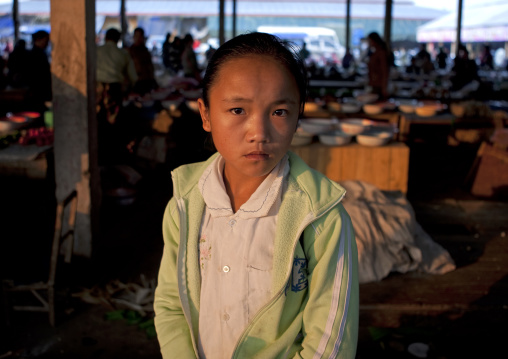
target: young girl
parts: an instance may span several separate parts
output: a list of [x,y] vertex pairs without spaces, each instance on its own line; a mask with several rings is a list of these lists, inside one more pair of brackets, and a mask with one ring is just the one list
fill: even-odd
[[302,160],[288,150],[306,99],[305,69],[295,53],[274,36],[262,33],[251,33],[236,37],[221,46],[210,60],[203,82],[203,95],[199,105],[204,129],[210,133],[218,152],[205,162],[182,166],[173,172],[174,193],[165,213],[163,228],[165,246],[155,296],[155,324],[163,358],[355,358],[358,324],[357,252],[351,220],[340,202],[346,192],[343,188],[307,166]]

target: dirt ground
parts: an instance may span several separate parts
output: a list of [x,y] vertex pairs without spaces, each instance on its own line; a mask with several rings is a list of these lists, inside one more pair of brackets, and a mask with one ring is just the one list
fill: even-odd
[[[449,250],[458,267],[456,271],[442,276],[433,276],[414,273],[391,275],[382,281],[361,286],[360,331],[357,358],[438,358],[442,359],[484,357],[495,358],[506,336],[508,275],[497,278],[481,300],[455,305],[461,301],[446,298],[447,279],[463,285],[467,293],[471,281],[482,281],[470,266],[483,261],[491,247],[506,252],[506,237],[501,234],[507,229],[507,202],[473,198],[463,184],[476,152],[475,146],[453,147],[414,142],[411,146],[410,177],[408,197],[414,207],[417,219],[431,236]],[[148,358],[161,358],[151,322],[151,313],[140,316],[112,302],[106,293],[111,286],[126,285],[137,288],[150,285],[156,277],[162,250],[161,226],[163,210],[171,195],[171,183],[168,168],[141,168],[142,178],[134,205],[123,206],[105,198],[101,221],[101,235],[94,243],[94,252],[91,260],[76,258],[58,273],[57,326],[48,325],[47,313],[3,312],[0,322],[0,358]],[[2,222],[0,261],[1,277],[31,280],[35,273],[44,274],[47,262],[41,253],[48,253],[54,217],[53,185],[51,181],[31,181],[9,178],[0,178],[2,184],[7,189],[0,208]],[[457,201],[467,206],[474,202],[487,204],[481,216],[475,216],[475,224],[483,229],[472,233],[471,218],[449,206]],[[417,293],[419,287],[421,298],[415,298],[402,309],[395,293],[410,291]],[[441,296],[428,311],[411,307],[433,296]],[[504,272],[499,267],[506,266],[491,259],[492,275]],[[488,233],[481,245],[475,239],[475,233]],[[89,294],[88,302],[82,301],[85,291]],[[418,354],[418,348],[427,354]]]

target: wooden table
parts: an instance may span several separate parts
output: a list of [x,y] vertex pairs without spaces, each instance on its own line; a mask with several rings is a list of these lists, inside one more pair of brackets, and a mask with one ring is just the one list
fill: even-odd
[[443,113],[428,117],[424,117],[413,114],[407,114],[401,113],[400,118],[399,131],[399,141],[407,141],[410,133],[410,129],[412,124],[425,125],[441,125],[454,126],[458,124],[462,127],[467,128],[494,128],[494,118],[476,117],[457,117],[450,113]]
[[379,122],[388,123],[395,128],[399,129],[400,125],[400,113],[397,111],[385,111],[379,114],[375,115],[366,114],[362,111],[357,113],[346,113],[339,111],[333,111],[322,109],[324,110],[312,111],[306,111],[303,115],[303,119],[307,118],[336,118],[340,120],[343,119],[349,119],[356,118],[367,119]]
[[44,146],[28,145],[24,146],[16,144],[11,144],[10,146],[4,149],[0,150],[0,175],[13,176],[19,176],[36,179],[46,179],[49,167],[48,161],[48,157],[52,155],[53,146]]
[[334,181],[361,180],[372,184],[383,190],[398,190],[407,193],[409,161],[409,148],[401,142],[392,142],[384,146],[368,147],[353,143],[343,146],[327,146],[317,142],[307,146],[292,146],[291,150],[301,157],[309,166],[321,172]]

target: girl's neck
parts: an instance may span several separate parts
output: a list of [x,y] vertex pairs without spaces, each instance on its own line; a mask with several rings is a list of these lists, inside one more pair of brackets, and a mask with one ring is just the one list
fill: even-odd
[[224,171],[223,176],[226,191],[230,199],[232,209],[235,214],[241,206],[248,201],[251,196],[256,190],[266,177],[267,176],[250,178],[247,180],[239,181],[235,181],[229,178]]

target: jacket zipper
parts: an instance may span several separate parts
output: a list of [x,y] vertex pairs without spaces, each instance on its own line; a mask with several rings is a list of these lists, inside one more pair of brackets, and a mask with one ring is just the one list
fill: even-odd
[[[283,286],[270,301],[261,308],[253,319],[245,329],[240,337],[237,341],[235,347],[233,351],[232,359],[234,358],[239,345],[244,339],[246,335],[252,324],[256,322],[266,308],[273,304],[280,296],[284,291],[291,276],[291,270],[292,262],[290,262],[288,270],[288,274],[285,281],[283,281],[287,284]],[[294,243],[292,251],[294,257],[294,251],[295,253],[297,243],[299,242],[298,239],[306,228],[312,223],[323,216],[340,202],[344,198],[345,193],[343,193],[336,202],[335,202],[328,208],[319,215],[310,220],[304,225],[299,229],[298,234]]]

